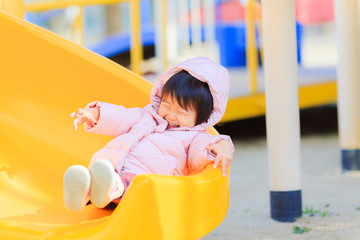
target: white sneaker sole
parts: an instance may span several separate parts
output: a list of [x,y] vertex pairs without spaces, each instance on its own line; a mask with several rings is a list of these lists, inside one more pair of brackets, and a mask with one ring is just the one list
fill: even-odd
[[113,189],[114,185],[118,179],[113,166],[108,160],[102,159],[98,159],[94,164],[90,172],[92,181],[91,182],[91,188],[90,197],[91,201],[95,206],[99,208],[103,208],[111,202],[114,198],[110,196]]
[[90,190],[91,177],[89,171],[86,167],[79,165],[76,165],[69,167],[65,173],[64,178],[64,202],[65,206],[68,210],[75,211],[80,211],[84,208],[87,203],[88,199],[88,194]]

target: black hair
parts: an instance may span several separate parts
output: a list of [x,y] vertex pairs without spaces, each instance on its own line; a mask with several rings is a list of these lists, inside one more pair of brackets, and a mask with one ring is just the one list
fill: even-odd
[[213,98],[210,91],[209,86],[207,83],[201,81],[194,77],[186,71],[182,70],[171,77],[165,84],[163,88],[162,96],[169,96],[176,99],[180,106],[186,110],[190,109],[194,109],[196,113],[196,121],[195,125],[197,125],[207,121],[211,114],[213,110]]

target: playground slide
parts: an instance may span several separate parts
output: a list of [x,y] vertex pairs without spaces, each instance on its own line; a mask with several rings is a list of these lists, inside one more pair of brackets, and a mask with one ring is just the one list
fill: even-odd
[[150,84],[139,76],[109,60],[93,53],[41,28],[0,11],[0,144],[0,239],[157,239],[197,239],[205,235],[219,225],[226,215],[229,199],[229,177],[223,178],[219,169],[214,169],[210,166],[200,173],[192,176],[182,177],[150,175],[141,175],[136,177],[123,200],[114,211],[96,208],[89,204],[81,213],[68,212],[63,205],[63,174],[70,165],[77,164],[86,165],[94,152],[105,145],[109,137],[88,134],[83,131],[74,132],[69,114],[78,107],[94,100],[100,100],[130,107],[145,106],[149,101]]

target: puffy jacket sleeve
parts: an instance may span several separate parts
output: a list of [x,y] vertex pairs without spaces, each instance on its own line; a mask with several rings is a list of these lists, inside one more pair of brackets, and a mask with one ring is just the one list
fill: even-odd
[[115,137],[128,132],[134,124],[140,120],[144,113],[144,108],[126,108],[122,106],[96,101],[88,104],[85,108],[99,108],[100,112],[100,116],[97,124],[93,125],[93,124],[85,123],[85,131],[98,134],[111,136]]
[[231,144],[233,146],[233,150],[234,152],[234,147],[230,137],[226,135],[211,135],[206,133],[202,133],[198,135],[194,138],[194,139],[190,145],[188,152],[188,164],[189,172],[200,171],[204,169],[208,164],[214,162],[216,155],[210,151],[205,148],[210,144],[213,144],[218,142],[222,140],[228,140]]

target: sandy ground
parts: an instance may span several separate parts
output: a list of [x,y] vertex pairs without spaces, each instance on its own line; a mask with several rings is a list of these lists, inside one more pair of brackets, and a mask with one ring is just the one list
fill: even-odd
[[[302,135],[301,143],[302,173],[302,199],[303,209],[308,208],[318,212],[311,216],[307,214],[293,223],[283,223],[275,221],[270,218],[270,206],[268,183],[268,171],[266,137],[262,135],[255,137],[241,137],[241,132],[232,137],[236,148],[230,174],[230,201],[228,214],[220,226],[203,238],[207,240],[224,239],[252,239],[276,240],[283,239],[355,239],[360,239],[360,175],[356,173],[345,174],[341,173],[341,164],[337,133],[333,129],[322,131],[318,134],[316,125],[326,125],[323,120],[318,121],[308,120],[309,116],[303,117],[302,122],[313,122],[313,129]],[[311,228],[311,230],[302,234],[293,234],[294,226]],[[329,117],[334,118],[334,112],[325,113],[326,117],[320,114],[320,118]],[[232,126],[237,126],[241,129],[246,127],[241,126],[241,122]],[[246,126],[249,128],[258,129],[257,126]],[[335,128],[333,120],[330,127]],[[250,121],[246,124],[257,125]],[[306,125],[301,127],[306,129]],[[312,115],[311,111],[308,115]]]

